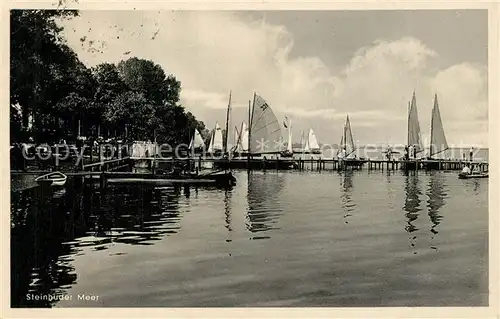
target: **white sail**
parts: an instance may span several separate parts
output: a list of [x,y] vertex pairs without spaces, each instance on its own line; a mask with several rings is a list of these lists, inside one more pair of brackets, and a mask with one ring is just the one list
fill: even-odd
[[222,131],[218,123],[217,121],[214,129],[212,133],[212,137],[210,141],[210,146],[209,144],[208,152],[211,153],[217,151],[222,151],[223,149],[223,138]]
[[248,151],[248,137],[249,131],[247,125],[245,121],[243,121],[241,127],[239,135],[239,140],[237,146],[237,151],[240,152],[244,152]]
[[287,146],[287,150],[289,153],[293,153],[293,149],[292,134],[292,128],[291,130],[292,125],[292,121],[286,115],[284,125],[286,129],[287,127],[288,133],[288,139]]
[[284,149],[284,143],[279,122],[270,107],[263,98],[258,95],[254,95],[254,102],[251,119],[251,130],[250,152],[255,154],[276,153],[281,153]]
[[355,149],[354,141],[353,137],[350,123],[349,116],[347,116],[345,126],[344,125],[343,147],[345,151],[345,155],[348,156],[353,153],[354,153]]
[[423,149],[421,139],[421,134],[416,102],[415,92],[414,91],[411,103],[409,108],[408,125],[408,146],[416,146],[416,152],[421,152]]
[[234,131],[233,144],[231,150],[234,151],[236,151],[238,147],[240,138],[240,133],[237,127],[237,126],[234,127]]
[[317,150],[320,148],[315,134],[311,127],[308,133],[308,138],[306,144],[306,150],[309,151]]
[[430,156],[440,153],[447,150],[448,146],[444,131],[439,109],[437,97],[436,93],[434,101],[434,105],[432,113],[431,124],[431,135]]
[[189,147],[189,149],[203,148],[205,144],[203,139],[201,135],[197,129],[195,129],[195,133],[192,139],[191,140]]
[[339,144],[339,147],[337,151],[337,155],[339,155],[343,153],[344,149],[344,135],[345,129],[344,127],[342,134],[341,140]]

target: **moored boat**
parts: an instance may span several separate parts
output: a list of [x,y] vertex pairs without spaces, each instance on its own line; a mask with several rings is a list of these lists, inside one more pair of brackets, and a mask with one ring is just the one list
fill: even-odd
[[38,177],[34,180],[40,185],[57,186],[62,186],[66,183],[67,177],[66,175],[60,172],[52,172]]
[[[254,93],[253,104],[249,104],[248,130],[243,125],[239,133],[240,137],[235,152],[235,157],[226,159],[222,159],[214,161],[214,166],[218,168],[228,169],[235,168],[258,169],[276,168],[283,169],[292,169],[297,167],[297,162],[290,157],[294,154],[290,150],[292,145],[289,143],[290,149],[287,148],[286,142],[283,138],[279,121],[266,101],[260,96]],[[291,134],[288,139],[291,140]]]
[[363,158],[359,158],[355,155],[356,147],[354,141],[351,127],[350,123],[349,116],[347,115],[345,124],[343,130],[343,134],[341,138],[340,147],[338,151],[337,157],[340,163],[339,168],[340,169],[347,167],[351,167],[359,169],[368,161]]
[[305,144],[304,151],[305,153],[314,154],[321,154],[321,150],[318,143],[315,133],[311,127],[308,132],[308,137]]
[[461,173],[458,174],[458,178],[460,179],[464,179],[481,178],[488,178],[488,176],[489,176],[487,172],[474,172],[469,174],[461,172]]
[[231,172],[218,171],[214,172],[211,171],[207,173],[194,173],[186,172],[188,173],[171,174],[136,173],[124,172],[112,172],[104,173],[108,183],[150,183],[162,185],[163,184],[188,184],[222,186],[234,186],[236,183],[236,179]]

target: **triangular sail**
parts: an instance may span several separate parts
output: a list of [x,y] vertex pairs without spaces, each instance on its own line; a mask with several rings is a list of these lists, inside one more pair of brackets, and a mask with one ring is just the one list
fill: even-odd
[[241,134],[238,129],[236,125],[234,128],[234,133],[232,149],[233,151],[237,150],[239,144],[240,138],[240,134]]
[[354,139],[353,138],[349,117],[347,115],[346,122],[344,129],[344,143],[345,143],[344,147],[346,152],[346,156],[347,156],[351,154],[355,151]]
[[200,148],[204,147],[205,143],[201,135],[197,129],[195,129],[195,132],[193,137],[191,140],[189,147],[189,149],[193,149]]
[[237,148],[239,152],[244,152],[248,151],[248,137],[249,131],[247,125],[245,121],[243,121],[241,127],[240,133],[240,137]]
[[319,145],[315,134],[311,127],[308,133],[308,137],[306,146],[306,150],[310,151],[319,149]]
[[287,151],[291,153],[293,153],[293,147],[292,136],[292,132],[291,128],[292,122],[289,118],[285,116],[285,120],[286,126],[285,126],[288,130],[288,136]]
[[408,146],[416,146],[416,152],[421,152],[423,149],[421,139],[421,134],[419,121],[418,116],[416,101],[415,92],[413,95],[409,110],[408,123]]
[[222,151],[223,149],[223,138],[222,131],[217,121],[215,127],[215,128],[212,134],[212,136],[208,150],[208,152]]
[[447,150],[448,146],[444,131],[439,109],[437,97],[437,93],[435,96],[431,122],[431,139],[430,152],[430,156],[440,153]]
[[[341,154],[344,149],[344,131],[342,134],[341,140],[339,144],[339,149],[337,150],[337,154]],[[344,130],[345,132],[345,127]]]
[[280,124],[270,107],[263,98],[258,95],[254,95],[254,103],[251,116],[251,131],[250,152],[255,154],[276,153],[281,153],[284,147],[283,138],[281,132]]

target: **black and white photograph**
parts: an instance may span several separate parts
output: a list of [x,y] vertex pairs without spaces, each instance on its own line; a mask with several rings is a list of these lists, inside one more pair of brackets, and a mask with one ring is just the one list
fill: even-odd
[[364,9],[242,9],[176,9],[130,6],[106,10],[66,5],[61,2],[45,8],[12,8],[3,15],[10,18],[9,61],[10,123],[9,127],[10,161],[10,254],[8,282],[11,308],[294,308],[491,307],[490,181],[498,170],[490,155],[491,135],[491,96],[491,45],[491,11],[488,7]]

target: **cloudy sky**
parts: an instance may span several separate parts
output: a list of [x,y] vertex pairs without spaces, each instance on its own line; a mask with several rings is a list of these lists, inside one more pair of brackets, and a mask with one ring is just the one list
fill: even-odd
[[264,97],[281,120],[286,112],[292,119],[294,140],[299,141],[301,130],[314,129],[320,143],[339,143],[346,114],[350,116],[354,139],[360,144],[404,143],[407,135],[407,105],[415,89],[423,139],[428,139],[434,94],[438,95],[440,109],[448,142],[455,145],[488,145],[488,98],[487,87],[488,37],[487,11],[478,10],[344,11],[182,11],[137,11],[81,11],[80,17],[64,23],[68,44],[75,49],[82,61],[90,66],[105,62],[117,62],[132,56],[153,60],[182,82],[181,103],[211,128],[217,120],[223,126],[230,89],[233,97],[232,127],[247,118],[249,100],[255,92]]

